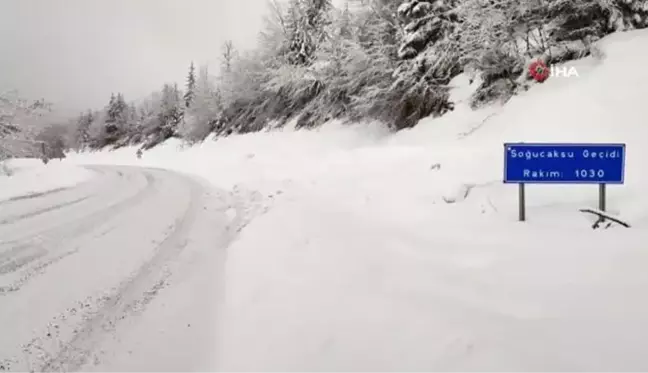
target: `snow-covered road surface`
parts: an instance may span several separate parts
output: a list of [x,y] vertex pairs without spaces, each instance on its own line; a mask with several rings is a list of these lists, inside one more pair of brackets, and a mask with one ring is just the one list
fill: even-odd
[[225,248],[236,233],[231,218],[236,210],[227,195],[197,179],[164,170],[133,167],[90,166],[96,176],[74,187],[57,189],[0,201],[0,370],[20,371],[131,370],[212,370],[214,329],[222,294]]

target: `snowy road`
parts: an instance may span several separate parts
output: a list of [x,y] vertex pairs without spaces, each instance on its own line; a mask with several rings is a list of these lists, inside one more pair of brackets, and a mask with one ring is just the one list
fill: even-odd
[[214,329],[222,293],[225,249],[234,235],[230,232],[232,209],[226,196],[196,179],[163,170],[128,167],[93,166],[94,178],[77,186],[0,201],[0,371],[151,370],[178,370],[212,369]]

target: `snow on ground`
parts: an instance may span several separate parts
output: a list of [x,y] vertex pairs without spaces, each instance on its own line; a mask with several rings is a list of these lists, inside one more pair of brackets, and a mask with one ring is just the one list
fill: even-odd
[[[221,188],[257,191],[258,215],[228,250],[226,315],[218,331],[222,344],[215,357],[224,370],[376,370],[648,370],[648,303],[643,295],[648,291],[648,196],[648,173],[642,162],[648,158],[648,128],[645,122],[645,102],[648,95],[648,32],[614,34],[601,42],[605,58],[589,58],[567,64],[577,68],[579,77],[553,78],[512,99],[505,107],[471,111],[460,104],[456,111],[437,120],[424,120],[417,128],[392,135],[372,126],[344,127],[335,123],[313,132],[287,130],[226,138],[183,150],[173,140],[137,159],[133,148],[89,154],[72,154],[64,163],[111,163],[156,166],[202,175]],[[527,223],[517,223],[517,187],[502,184],[503,142],[622,142],[627,144],[626,185],[608,187],[608,208],[634,224],[632,229],[591,230],[592,219],[578,212],[578,208],[597,205],[597,186],[528,186],[527,191]],[[460,76],[456,93],[465,96],[468,89]]]
[[58,189],[71,187],[88,180],[94,173],[84,168],[53,160],[46,166],[38,159],[11,159],[0,163],[0,201],[25,195],[36,193],[42,193]]

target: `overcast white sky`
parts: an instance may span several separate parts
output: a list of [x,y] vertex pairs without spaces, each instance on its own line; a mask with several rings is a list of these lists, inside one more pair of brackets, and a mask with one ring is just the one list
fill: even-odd
[[44,98],[70,109],[105,106],[112,92],[123,92],[128,100],[138,99],[159,88],[166,81],[183,81],[190,62],[218,64],[220,45],[229,38],[241,49],[253,47],[266,10],[266,0],[0,0],[0,91],[16,88],[29,98]]

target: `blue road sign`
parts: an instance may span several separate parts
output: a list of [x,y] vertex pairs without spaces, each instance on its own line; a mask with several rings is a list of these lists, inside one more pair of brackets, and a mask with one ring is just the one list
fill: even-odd
[[580,144],[526,143],[506,143],[504,147],[504,183],[515,183],[538,184],[548,183],[557,184],[624,184],[625,152],[625,144]]

